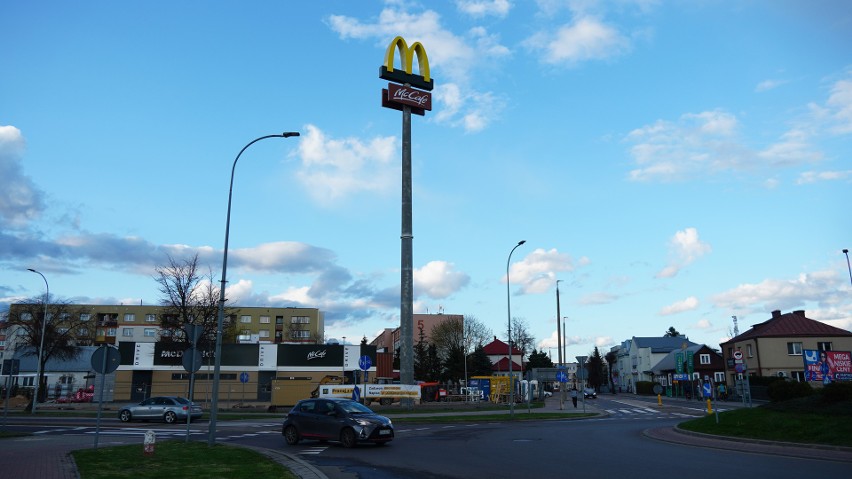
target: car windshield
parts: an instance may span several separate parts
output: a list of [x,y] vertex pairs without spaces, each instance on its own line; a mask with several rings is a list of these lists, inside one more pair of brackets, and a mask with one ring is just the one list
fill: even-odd
[[181,397],[176,397],[175,400],[177,402],[180,404],[189,404],[189,400],[185,398]]
[[374,414],[372,410],[360,403],[353,401],[345,401],[343,402],[339,402],[338,404],[345,412],[357,414]]

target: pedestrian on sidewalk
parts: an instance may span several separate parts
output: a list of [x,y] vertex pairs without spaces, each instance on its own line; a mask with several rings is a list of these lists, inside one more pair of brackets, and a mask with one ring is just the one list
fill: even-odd
[[570,393],[572,401],[574,408],[577,408],[578,392],[576,386],[574,386]]

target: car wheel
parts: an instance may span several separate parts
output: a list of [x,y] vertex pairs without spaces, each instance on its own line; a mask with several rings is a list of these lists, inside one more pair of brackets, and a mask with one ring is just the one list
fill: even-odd
[[356,434],[354,430],[350,428],[345,428],[341,433],[340,440],[343,446],[347,448],[353,448],[357,443]]
[[167,411],[164,416],[164,421],[169,424],[173,424],[177,421],[177,417],[175,413],[171,411]]
[[293,426],[289,426],[282,432],[288,445],[297,445],[300,439],[297,429]]
[[121,410],[119,414],[119,418],[121,422],[130,422],[132,418],[130,411],[126,410]]

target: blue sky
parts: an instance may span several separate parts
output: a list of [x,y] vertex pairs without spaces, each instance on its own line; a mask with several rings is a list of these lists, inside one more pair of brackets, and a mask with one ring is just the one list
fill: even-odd
[[511,315],[524,321],[542,349],[556,348],[556,280],[570,358],[636,336],[661,336],[671,325],[692,340],[717,347],[732,331],[731,315],[738,315],[740,332],[769,318],[771,310],[806,310],[808,317],[852,330],[852,288],[843,249],[852,247],[849,213],[852,172],[852,4],[844,1],[458,1],[426,2],[200,2],[4,2],[0,9],[0,42],[5,45],[0,78],[0,298],[3,305],[45,292],[41,278],[25,270],[35,268],[47,276],[51,293],[82,303],[159,303],[154,267],[196,254],[219,280],[230,167],[240,149],[258,136],[299,130],[301,138],[263,140],[245,151],[236,169],[228,265],[229,299],[240,306],[314,306],[326,312],[326,337],[368,338],[399,323],[401,113],[381,107],[379,70],[387,46],[396,35],[425,45],[435,83],[433,111],[412,120],[415,311],[473,315],[504,338],[507,318],[506,267],[509,251],[522,240],[511,261]]

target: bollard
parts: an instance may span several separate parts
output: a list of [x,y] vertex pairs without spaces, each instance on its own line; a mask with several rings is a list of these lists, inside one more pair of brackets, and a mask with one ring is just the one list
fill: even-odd
[[145,455],[149,456],[154,454],[156,437],[154,431],[149,430],[144,434],[143,450]]
[[707,414],[712,414],[713,412],[711,403],[711,399],[708,398],[707,401]]
[[661,395],[662,394],[658,394],[658,406],[662,406]]

